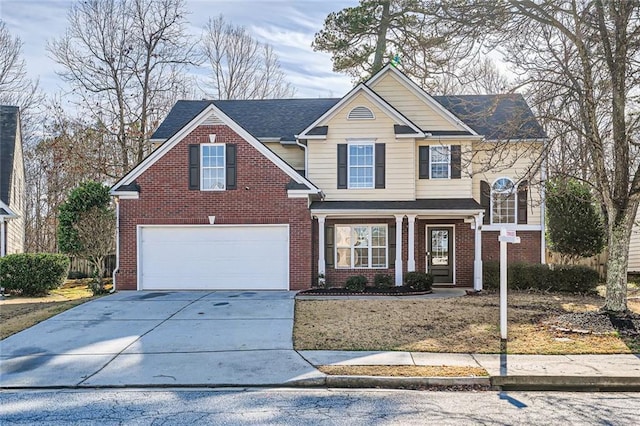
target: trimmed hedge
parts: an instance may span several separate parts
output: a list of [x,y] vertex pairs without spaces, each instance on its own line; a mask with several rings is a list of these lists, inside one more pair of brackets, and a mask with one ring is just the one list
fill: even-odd
[[404,284],[408,287],[416,291],[427,291],[431,290],[433,282],[433,276],[424,272],[413,271],[411,272],[407,272],[404,277]]
[[352,276],[347,279],[345,286],[346,290],[357,292],[363,292],[368,282],[368,280],[365,276],[361,275],[355,275],[357,276]]
[[387,274],[376,274],[374,278],[374,287],[379,288],[385,289],[394,287],[395,284],[394,279],[391,275]]
[[63,284],[69,269],[69,259],[66,255],[45,253],[25,253],[23,254],[13,254],[0,258],[0,287],[2,287],[7,291],[14,292],[26,296],[40,296],[48,294],[50,290],[58,288]]
[[[599,275],[594,269],[579,265],[557,265],[551,266],[544,264],[513,263],[508,265],[507,272],[507,277],[509,288],[519,290],[527,290],[532,289],[536,290],[575,293],[594,293],[599,281]],[[483,262],[483,287],[488,290],[499,290],[500,278],[499,263],[494,261]]]

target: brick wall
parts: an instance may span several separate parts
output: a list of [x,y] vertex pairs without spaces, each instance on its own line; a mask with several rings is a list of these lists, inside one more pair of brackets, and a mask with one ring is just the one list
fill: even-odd
[[[227,126],[200,126],[182,140],[140,176],[137,181],[140,187],[140,198],[136,200],[121,200],[120,213],[120,270],[116,278],[119,289],[136,289],[136,224],[208,224],[208,215],[216,215],[216,224],[279,224],[286,223],[290,225],[290,289],[307,289],[311,283],[311,219],[306,198],[288,198],[285,186],[291,178]],[[209,143],[209,134],[216,134],[216,143],[237,143],[237,190],[219,191],[188,190],[188,144]]]
[[[517,231],[517,236],[521,238],[521,243],[517,244],[508,244],[508,248],[507,252],[508,258],[508,262],[516,262],[541,263],[541,231]],[[482,231],[482,257],[483,261],[499,261],[500,255],[499,243],[498,241],[499,231]]]

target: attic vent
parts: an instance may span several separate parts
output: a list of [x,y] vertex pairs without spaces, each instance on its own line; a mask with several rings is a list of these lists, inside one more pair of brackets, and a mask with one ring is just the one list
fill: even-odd
[[203,125],[222,125],[224,124],[223,121],[214,114],[210,114],[203,123]]
[[348,115],[348,119],[373,119],[375,118],[373,113],[369,108],[362,106],[357,106],[350,111]]

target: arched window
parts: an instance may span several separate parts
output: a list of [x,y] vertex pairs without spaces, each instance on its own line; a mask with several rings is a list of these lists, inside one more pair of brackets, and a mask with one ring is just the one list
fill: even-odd
[[498,224],[516,224],[517,200],[517,196],[514,182],[508,178],[504,177],[496,180],[491,187],[491,223]]

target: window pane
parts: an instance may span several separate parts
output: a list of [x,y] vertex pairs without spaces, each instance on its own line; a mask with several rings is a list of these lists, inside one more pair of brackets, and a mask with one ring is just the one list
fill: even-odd
[[369,265],[368,254],[368,248],[355,248],[354,251],[354,266],[357,267],[368,267]]
[[336,247],[351,247],[351,228],[342,226],[336,226]]
[[449,169],[448,164],[432,164],[432,178],[448,178],[448,171]]
[[354,246],[358,247],[359,246],[364,246],[369,247],[369,227],[353,227],[353,234]]
[[373,145],[353,145],[349,145],[349,188],[373,188]]
[[386,267],[386,248],[373,248],[372,251],[372,267]]
[[433,265],[449,265],[449,231],[445,230],[435,231],[435,230],[431,232],[431,253],[432,259],[431,261]]
[[337,259],[336,263],[337,267],[344,268],[350,268],[351,266],[351,249],[349,248],[338,248],[337,251]]
[[385,247],[386,245],[386,227],[380,226],[376,226],[372,227],[372,246],[380,246]]

